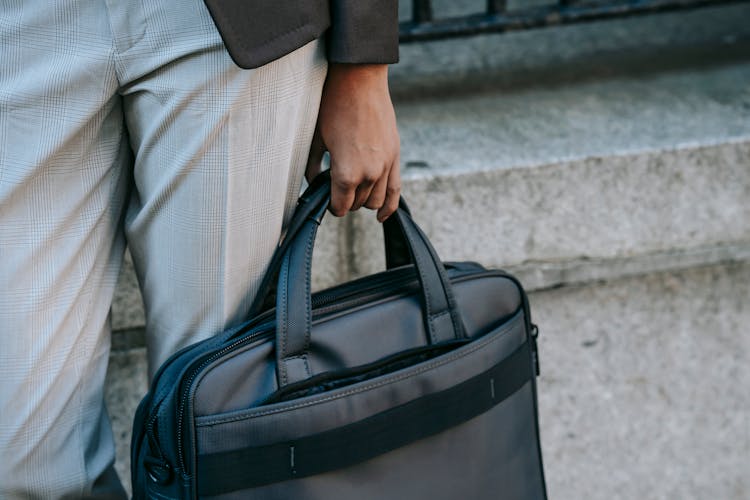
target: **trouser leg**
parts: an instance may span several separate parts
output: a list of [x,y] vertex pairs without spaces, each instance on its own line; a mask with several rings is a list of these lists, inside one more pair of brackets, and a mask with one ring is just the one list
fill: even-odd
[[[143,14],[148,29],[123,58],[123,92],[126,117],[135,156],[134,176],[136,188],[126,221],[128,241],[144,296],[150,375],[173,351],[216,333],[244,317],[278,241],[284,223],[296,202],[314,128],[327,66],[322,45],[317,41],[258,69],[242,70],[231,61],[205,8],[185,8],[190,1],[143,0]],[[181,37],[161,38],[159,33],[179,33]],[[182,12],[182,16],[169,15],[172,10]]]
[[[130,153],[123,128],[123,118],[111,50],[111,39],[103,6],[97,2],[33,0],[4,1],[0,3],[0,498],[82,498],[90,492],[93,481],[107,472],[114,458],[113,441],[102,398],[103,386],[110,346],[108,313],[125,243],[121,228],[129,182]],[[117,480],[107,489],[124,495]]]
[[151,371],[178,347],[205,337],[243,316],[296,196],[315,121],[326,64],[318,41],[258,70],[242,71],[231,63],[200,0],[114,0],[102,2],[10,0],[0,3],[0,335],[0,498],[80,498],[101,492],[122,493],[111,473],[113,440],[101,397],[109,352],[109,308],[123,250],[122,215],[130,187],[132,157],[123,125],[123,105],[135,155],[135,187],[126,225],[146,303]]

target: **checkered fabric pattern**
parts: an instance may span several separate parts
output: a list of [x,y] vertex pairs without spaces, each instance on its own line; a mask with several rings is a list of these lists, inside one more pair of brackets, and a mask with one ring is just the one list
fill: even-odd
[[131,248],[147,311],[147,341],[151,374],[173,351],[210,335],[237,321],[246,311],[299,191],[327,67],[322,43],[315,41],[274,62],[254,70],[241,70],[231,61],[201,0],[3,0],[0,4],[0,498],[80,498],[124,495],[118,483],[110,481],[115,449],[103,400],[103,386],[110,346],[109,309],[126,242]]

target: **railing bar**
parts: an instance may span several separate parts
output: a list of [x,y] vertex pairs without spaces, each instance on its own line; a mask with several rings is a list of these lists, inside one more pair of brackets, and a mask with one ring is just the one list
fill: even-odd
[[494,15],[498,14],[503,13],[507,10],[507,0],[487,0],[487,6],[486,11],[488,15]]
[[[460,17],[433,20],[430,0],[413,0],[413,21],[400,23],[400,41],[404,43],[422,41],[537,28],[548,26],[626,17],[642,14],[649,14],[734,3],[746,3],[750,0],[639,0],[613,1],[609,3],[580,3],[573,0],[564,0],[571,4],[567,6],[554,5],[515,10],[509,12],[483,13]],[[488,12],[492,2],[488,0]]]
[[417,25],[429,22],[433,20],[431,0],[413,0],[412,5],[412,19],[414,24]]

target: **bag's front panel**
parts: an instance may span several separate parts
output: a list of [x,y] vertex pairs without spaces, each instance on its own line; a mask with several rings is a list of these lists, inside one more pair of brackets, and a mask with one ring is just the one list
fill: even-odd
[[332,472],[301,479],[281,482],[250,490],[239,491],[205,498],[232,499],[369,500],[544,500],[541,463],[538,451],[533,404],[532,383],[528,382],[522,389],[489,411],[459,426],[356,465]]
[[[426,396],[443,394],[481,377],[510,358],[516,358],[531,378],[531,359],[523,314],[519,312],[511,321],[474,342],[434,359],[392,374],[319,395],[244,411],[197,418],[197,454],[212,458],[219,477],[212,473],[206,475],[217,485],[198,490],[209,494],[224,490],[221,474],[230,474],[225,484],[242,485],[245,480],[243,466],[252,467],[235,451],[272,445],[277,447],[256,455],[264,467],[276,460],[285,471],[291,466],[303,470],[320,464],[303,464],[303,460],[316,460],[314,454],[303,455],[305,438],[359,423],[423,400]],[[347,474],[330,473],[253,488],[253,498],[277,498],[316,498],[320,495],[330,495],[331,481],[343,481],[336,489],[350,483],[362,498],[364,476],[395,488],[403,479],[398,471],[402,461],[414,480],[427,481],[438,476],[447,483],[438,489],[443,492],[452,490],[448,487],[475,475],[472,484],[498,475],[481,468],[510,460],[526,470],[528,458],[518,444],[533,442],[535,436],[531,381],[524,378],[519,385],[497,402],[497,406],[454,428],[415,441],[354,466],[347,466]],[[393,420],[399,427],[390,429],[381,422],[379,429],[367,435],[353,429],[351,442],[344,442],[343,454],[359,454],[353,447],[360,447],[366,457],[369,447],[383,447],[378,440],[392,437],[392,431],[419,434],[422,420],[428,427],[444,416],[438,405],[434,416],[421,414],[420,419]],[[483,396],[502,391],[504,381],[486,378],[480,390]],[[334,440],[322,440],[320,461],[339,458],[324,449]],[[311,491],[310,496],[295,494],[295,487]],[[462,471],[451,480],[445,475],[451,470]],[[447,416],[455,409],[455,399],[446,410]],[[295,465],[295,443],[299,443],[298,461]],[[513,403],[525,393],[529,393],[521,403]],[[389,479],[382,477],[385,471],[392,471]],[[365,467],[367,472],[356,472]],[[484,486],[476,491],[487,491]]]
[[[251,409],[208,416],[196,417],[196,430],[199,453],[213,453],[240,446],[259,446],[288,440],[321,432],[343,426],[416,399],[428,394],[449,388],[482,372],[507,357],[526,341],[524,313],[519,312],[511,321],[479,340],[426,363],[396,372],[390,375],[315,396]],[[227,386],[224,391],[231,390],[232,386]]]

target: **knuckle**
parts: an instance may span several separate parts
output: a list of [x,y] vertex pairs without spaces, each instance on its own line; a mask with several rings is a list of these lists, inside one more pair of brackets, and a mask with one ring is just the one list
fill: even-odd
[[347,211],[346,209],[338,208],[332,208],[331,212],[332,212],[334,216],[339,217],[346,215]]
[[354,189],[358,184],[354,178],[349,176],[343,177],[339,176],[336,180],[335,183],[338,188],[346,191],[350,191]]
[[371,186],[375,184],[379,179],[379,177],[373,173],[368,173],[363,176],[363,178],[361,184],[367,186]]

